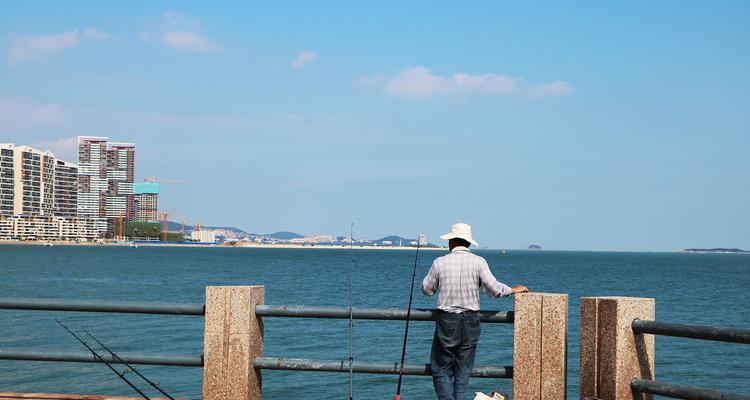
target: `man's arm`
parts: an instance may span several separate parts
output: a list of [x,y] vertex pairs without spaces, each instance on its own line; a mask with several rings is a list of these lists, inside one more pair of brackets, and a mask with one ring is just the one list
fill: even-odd
[[480,283],[484,291],[490,296],[494,298],[507,296],[518,293],[528,292],[528,289],[524,286],[517,286],[511,289],[510,287],[501,282],[496,279],[490,270],[488,265],[485,261],[480,268]]
[[424,279],[421,286],[421,290],[424,294],[428,296],[432,296],[435,292],[437,290],[439,281],[436,269],[437,269],[434,261],[427,275]]

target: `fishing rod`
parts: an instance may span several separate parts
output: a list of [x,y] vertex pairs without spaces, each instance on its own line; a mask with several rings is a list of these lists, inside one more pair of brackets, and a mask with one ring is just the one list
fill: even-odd
[[95,341],[110,354],[113,358],[126,366],[146,382],[165,396],[171,400],[175,399],[167,393],[158,386],[158,384],[150,380],[142,374],[131,365],[124,360],[116,354],[109,348],[105,344],[100,341],[93,335],[85,329],[82,328],[83,331]]
[[150,400],[148,396],[140,390],[131,382],[126,378],[124,377],[125,373],[120,373],[106,361],[105,361],[101,355],[100,355],[83,340],[60,321],[57,319],[54,320],[59,324],[69,333],[74,337],[85,347],[90,351],[95,358],[99,360],[103,363],[111,370],[121,379],[125,382],[133,389],[137,392],[145,399]]
[[404,372],[404,367],[406,352],[410,318],[412,306],[414,283],[415,283],[416,271],[418,259],[420,244],[417,240],[417,244],[412,277],[406,322],[403,344],[402,351],[401,360],[397,390],[395,400],[400,400],[401,389],[403,376]]
[[354,261],[353,254],[353,228],[354,224],[352,221],[350,228],[350,251],[349,274],[349,400],[353,400],[353,299],[352,295],[353,291],[353,265]]

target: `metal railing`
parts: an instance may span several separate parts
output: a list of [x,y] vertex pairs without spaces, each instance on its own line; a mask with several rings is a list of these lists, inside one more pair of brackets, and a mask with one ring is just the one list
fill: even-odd
[[[335,372],[349,373],[348,361],[319,361],[306,359],[288,358],[256,357],[252,365],[257,369]],[[374,363],[353,361],[353,373],[382,374],[399,374],[400,363]],[[486,366],[484,367],[475,367],[471,373],[471,377],[486,378],[513,378],[513,368],[509,366]],[[431,376],[432,372],[429,364],[422,365],[404,365],[404,375],[412,375]]]
[[[116,353],[121,358],[118,359],[108,354],[99,354],[105,361],[111,364],[122,363],[121,359],[130,364],[149,365],[191,367],[203,367],[203,356],[148,355],[129,353]],[[0,350],[0,359],[5,360],[34,361],[69,362],[92,363],[102,363],[101,360],[89,352],[54,352],[16,351]]]
[[[750,330],[734,328],[670,323],[636,319],[631,322],[631,328],[635,334],[649,334],[735,343],[750,344]],[[636,393],[643,393],[690,400],[750,400],[750,396],[739,394],[728,393],[690,386],[667,383],[635,378],[630,383],[631,390]]]
[[[264,357],[256,357],[253,362],[253,366],[258,369],[349,373],[349,361],[317,360],[294,358]],[[348,319],[350,314],[348,307],[288,306],[256,305],[255,310],[256,315],[262,317]],[[407,317],[407,309],[386,309],[352,308],[352,318],[360,320],[386,320],[405,321]],[[384,374],[399,374],[400,363],[379,363],[354,361],[353,366],[353,373]],[[513,366],[474,366],[470,376],[481,378],[500,378],[513,379]],[[479,312],[481,321],[487,323],[507,323],[512,324],[514,320],[514,311],[494,311],[486,310]],[[435,309],[412,309],[410,320],[415,321],[435,321],[439,311]],[[414,375],[431,376],[432,372],[429,365],[421,364],[404,364],[404,375]]]
[[750,396],[737,394],[725,393],[708,389],[698,388],[684,385],[672,384],[641,379],[634,378],[630,384],[631,390],[637,393],[645,393],[662,396],[690,400],[750,400]]
[[[255,312],[257,316],[266,317],[307,318],[324,318],[349,319],[349,308],[345,307],[294,306],[256,305]],[[352,308],[352,318],[364,320],[406,320],[408,310],[404,309]],[[481,321],[487,323],[513,323],[515,314],[511,311],[486,311],[479,311]],[[410,321],[435,321],[439,311],[435,309],[411,309]]]
[[649,334],[669,336],[688,338],[746,344],[750,344],[750,330],[722,327],[668,323],[635,319],[631,325],[634,333],[639,334]]
[[[0,298],[0,309],[46,311],[116,313],[200,316],[205,316],[205,305],[200,303],[161,303],[118,301],[86,301],[59,299],[8,298]],[[344,365],[344,361],[314,360],[295,358],[258,357],[252,362],[256,369],[330,372],[349,372],[348,361]],[[349,308],[340,307],[256,305],[255,314],[260,317],[349,319]],[[0,350],[0,360],[97,363],[102,362],[89,353],[53,352],[43,352],[20,350]],[[130,353],[119,355],[129,364],[192,367],[203,367],[203,355],[195,356],[173,355],[147,355]],[[405,321],[407,316],[407,310],[390,308],[353,308],[352,318],[360,320],[386,320]],[[354,373],[383,374],[398,374],[400,365],[395,363],[354,362]],[[513,366],[477,366],[472,371],[472,376],[483,378],[513,378]],[[514,323],[514,311],[500,311],[486,310],[480,312],[481,321],[485,323]],[[434,321],[439,313],[437,309],[416,309],[411,312],[410,319],[414,321]],[[430,365],[418,364],[404,365],[404,373],[408,375],[431,375]],[[108,363],[118,363],[110,356],[103,356]]]
[[176,303],[162,303],[119,301],[88,301],[57,299],[41,299],[27,298],[23,299],[13,298],[0,298],[0,309],[79,312],[129,313],[172,315],[185,315],[202,316],[206,313],[204,304],[196,303],[192,304]]
[[[202,304],[133,302],[127,301],[85,301],[60,299],[8,298],[0,298],[0,309],[18,310],[80,312],[115,313],[126,313],[170,315],[204,316],[206,307]],[[97,363],[102,362],[90,353],[52,352],[47,351],[43,352],[20,350],[0,350],[0,360]],[[203,367],[203,355],[194,356],[174,355],[158,355],[120,354],[121,358],[131,364],[168,366],[191,367]],[[101,355],[109,363],[119,363],[114,358],[108,355]]]

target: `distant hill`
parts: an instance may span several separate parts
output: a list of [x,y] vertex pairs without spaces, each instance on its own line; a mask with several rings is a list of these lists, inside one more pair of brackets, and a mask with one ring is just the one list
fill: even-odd
[[526,246],[526,250],[542,250],[542,247],[540,245],[534,244],[532,244],[527,247]]
[[[234,232],[238,234],[243,234],[249,236],[254,235],[239,228],[233,227],[209,226],[201,226],[202,229],[213,230],[217,230],[217,229],[230,231]],[[182,225],[180,222],[168,221],[168,231],[179,231],[182,229]],[[191,232],[195,230],[195,225],[191,225],[185,224],[184,228],[186,233]]]
[[304,236],[293,232],[285,231],[279,231],[281,232],[277,232],[269,234],[262,234],[258,236],[263,236],[269,238],[280,240],[288,240],[300,238],[304,237]]

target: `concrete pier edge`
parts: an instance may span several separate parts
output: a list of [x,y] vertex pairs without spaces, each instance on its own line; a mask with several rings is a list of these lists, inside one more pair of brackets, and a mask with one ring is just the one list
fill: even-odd
[[633,378],[637,378],[654,380],[654,336],[646,334],[634,334],[631,325],[633,319],[655,320],[655,300],[651,298],[613,297],[582,297],[581,302],[580,335],[580,398],[592,397],[604,400],[650,400],[653,396],[646,394],[634,394],[630,388],[630,383]]
[[514,345],[513,358],[514,373],[513,384],[513,398],[519,400],[562,400],[566,398],[568,304],[568,294],[532,293],[515,295]]

